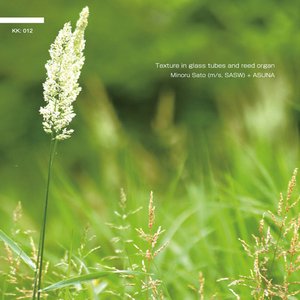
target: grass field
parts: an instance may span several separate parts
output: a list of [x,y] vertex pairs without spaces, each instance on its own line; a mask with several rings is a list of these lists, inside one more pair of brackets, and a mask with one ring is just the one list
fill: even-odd
[[[181,128],[171,127],[161,132],[177,142],[165,146],[164,160],[159,160],[155,153],[129,135],[121,125],[108,99],[103,96],[100,103],[101,110],[82,111],[80,116],[89,135],[85,136],[88,150],[86,164],[73,165],[77,170],[68,169],[68,153],[72,147],[76,148],[76,137],[59,144],[53,170],[53,182],[50,192],[50,202],[45,251],[45,258],[48,263],[47,272],[44,276],[43,287],[65,279],[91,274],[96,277],[91,281],[84,277],[64,288],[47,292],[49,299],[108,299],[132,297],[139,299],[150,299],[155,288],[168,299],[199,299],[199,272],[205,277],[204,300],[216,295],[216,299],[235,299],[234,295],[229,291],[228,284],[242,275],[249,275],[253,265],[253,258],[247,256],[239,239],[254,245],[252,234],[257,235],[259,223],[265,211],[276,211],[281,191],[285,194],[286,188],[298,158],[296,139],[288,143],[267,142],[254,135],[247,140],[245,136],[230,135],[225,126],[207,139],[196,139]],[[38,220],[32,218],[33,210],[38,210],[42,206],[34,203],[23,205],[22,213],[13,209],[22,199],[20,195],[4,199],[8,205],[2,206],[1,214],[6,222],[2,229],[34,260],[36,253],[39,227]],[[1,248],[2,299],[19,299],[31,293],[33,271],[4,244]],[[166,246],[154,259],[149,268],[143,268],[142,261],[149,261],[145,258],[148,247],[135,229],[142,228],[147,232],[149,194],[152,189],[154,193],[155,209],[155,223],[152,230],[152,235],[160,227],[165,230],[159,237],[156,247]],[[41,183],[45,178],[47,155],[45,150],[45,162],[40,155],[39,166],[34,161],[35,171],[41,173]],[[241,294],[241,299],[253,299],[248,289],[234,286],[235,291]],[[120,188],[126,193],[126,208],[120,204]],[[269,216],[264,219],[274,231],[274,240],[278,232]],[[150,275],[153,280],[158,280],[147,293],[146,288]],[[133,274],[110,274],[116,270],[131,270]],[[212,147],[217,137],[220,148]],[[160,138],[155,131],[150,138]],[[229,278],[229,281],[217,281],[222,278]],[[126,218],[119,217],[131,212]],[[292,134],[292,125],[288,131]],[[97,93],[103,94],[100,88]]]

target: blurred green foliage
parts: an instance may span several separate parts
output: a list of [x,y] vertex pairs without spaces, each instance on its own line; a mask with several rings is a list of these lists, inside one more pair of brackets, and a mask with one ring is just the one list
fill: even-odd
[[[144,1],[140,0],[56,1],[49,2],[31,1],[25,5],[18,2],[2,2],[0,16],[45,16],[45,25],[33,25],[33,35],[11,33],[11,25],[0,25],[1,46],[0,51],[0,167],[0,227],[8,230],[11,226],[10,215],[18,200],[23,203],[27,226],[38,228],[44,190],[44,182],[48,155],[49,137],[43,133],[38,108],[43,105],[42,84],[45,79],[45,64],[48,58],[48,50],[58,31],[67,20],[74,22],[83,5],[89,5],[91,14],[87,31],[86,60],[81,79],[83,90],[75,104],[77,116],[73,124],[75,131],[73,138],[60,144],[56,161],[50,218],[49,240],[61,240],[61,236],[77,232],[87,223],[92,223],[107,254],[111,246],[108,241],[110,233],[103,229],[116,204],[120,186],[129,192],[133,208],[143,204],[150,189],[157,191],[165,220],[164,228],[175,226],[173,221],[180,219],[180,214],[194,208],[196,212],[186,216],[185,231],[191,230],[189,235],[179,230],[179,242],[174,240],[170,257],[176,259],[177,243],[187,245],[187,236],[196,235],[200,227],[205,237],[211,230],[215,233],[205,240],[200,239],[200,247],[207,259],[196,253],[199,240],[195,240],[196,249],[191,246],[178,264],[185,270],[196,269],[193,259],[210,273],[211,278],[222,277],[222,272],[234,273],[235,263],[232,254],[239,247],[236,238],[242,235],[246,239],[248,228],[254,225],[253,218],[259,218],[262,211],[277,201],[278,192],[284,189],[292,171],[299,163],[299,119],[300,38],[298,13],[300,6],[299,1],[194,1],[190,0]],[[169,71],[156,69],[155,62],[168,63],[276,63],[276,79],[200,79],[196,80],[170,79]],[[170,277],[170,285],[175,289],[174,279]],[[240,268],[247,263],[241,259]],[[222,257],[222,251],[230,253]],[[221,242],[213,247],[214,241]],[[210,263],[219,271],[214,271]]]

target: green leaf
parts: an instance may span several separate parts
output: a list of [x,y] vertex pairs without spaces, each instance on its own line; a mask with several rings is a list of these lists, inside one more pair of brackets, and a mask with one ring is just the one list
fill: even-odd
[[36,267],[35,264],[27,254],[18,246],[16,242],[15,242],[9,237],[1,230],[0,231],[0,240],[1,240],[9,246],[13,252],[23,260],[31,269],[35,270]]
[[44,292],[63,288],[74,285],[79,284],[86,282],[92,281],[92,280],[107,276],[124,274],[125,275],[134,275],[147,274],[142,272],[128,271],[118,270],[120,271],[101,271],[88,274],[75,277],[60,281],[49,286],[41,290]]

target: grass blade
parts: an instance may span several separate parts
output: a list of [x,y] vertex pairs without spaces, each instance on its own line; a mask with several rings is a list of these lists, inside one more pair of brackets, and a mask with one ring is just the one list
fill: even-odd
[[60,281],[49,286],[41,290],[44,292],[49,291],[51,291],[57,289],[59,289],[78,284],[91,281],[105,276],[118,275],[122,274],[127,275],[135,275],[146,274],[142,272],[128,271],[98,271],[100,272],[96,272],[83,275],[75,277]]
[[35,270],[35,264],[27,254],[18,246],[16,242],[15,242],[9,237],[1,230],[0,231],[0,240],[1,240],[9,246],[13,252],[23,260],[31,269]]

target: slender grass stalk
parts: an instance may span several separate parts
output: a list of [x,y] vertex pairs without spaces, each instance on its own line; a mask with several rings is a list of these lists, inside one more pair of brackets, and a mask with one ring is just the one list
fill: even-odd
[[44,208],[40,237],[38,251],[36,266],[35,279],[34,283],[33,296],[33,300],[37,299],[39,300],[41,295],[41,290],[40,292],[41,287],[43,267],[44,249],[46,229],[47,216],[48,208],[49,194],[53,163],[55,155],[57,144],[58,141],[55,139],[51,139],[50,150],[48,169],[47,181]]
[[[153,255],[152,238],[151,239],[148,240],[148,250],[146,250],[150,252],[148,252],[147,265],[147,272],[151,273],[151,264],[153,260]],[[153,237],[153,222],[151,221],[149,221],[149,234],[151,237]],[[151,215],[152,213],[154,217],[154,211],[155,207],[152,207],[152,203],[150,202],[151,203],[149,206],[149,220],[151,219]],[[149,300],[151,296],[151,292],[149,287],[147,290],[147,295],[146,299]],[[146,285],[147,287],[151,285],[149,285],[150,280],[149,275],[147,275],[146,278]],[[152,191],[151,193],[151,200],[152,198]]]
[[160,252],[164,250],[168,243],[164,243],[164,244],[158,248],[157,247],[158,240],[160,235],[165,231],[161,229],[160,225],[156,231],[154,231],[155,217],[155,208],[153,200],[153,193],[151,190],[148,209],[148,229],[146,233],[142,228],[136,229],[140,238],[147,242],[147,248],[146,252],[143,251],[136,247],[143,255],[146,262],[143,259],[142,264],[142,269],[145,274],[145,282],[142,281],[142,288],[146,293],[146,300],[164,298],[164,296],[160,288],[161,280],[155,279],[151,273],[152,265],[154,265],[154,259]]
[[50,60],[46,62],[47,78],[43,86],[46,106],[40,108],[40,112],[43,117],[43,127],[45,132],[51,135],[50,151],[44,208],[35,273],[32,300],[40,300],[41,296],[42,279],[46,229],[49,196],[52,168],[57,144],[59,140],[63,140],[69,138],[74,131],[68,127],[75,115],[72,105],[81,91],[78,81],[85,58],[83,52],[85,45],[84,32],[88,22],[89,10],[86,6],[81,12],[74,31],[72,31],[71,23],[66,23],[63,28],[59,32],[54,42],[50,48]]
[[283,227],[284,227],[283,223],[282,223],[279,230],[279,234],[277,238],[274,250],[273,256],[271,262],[269,272],[271,277],[273,273],[273,268],[275,263],[276,257],[278,253],[278,251],[279,245],[283,237]]

